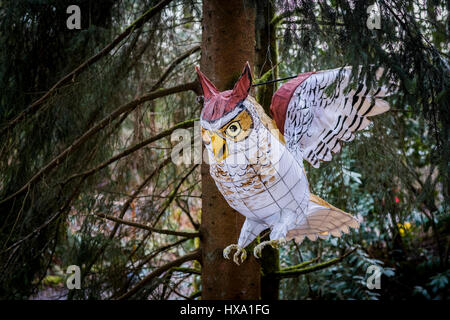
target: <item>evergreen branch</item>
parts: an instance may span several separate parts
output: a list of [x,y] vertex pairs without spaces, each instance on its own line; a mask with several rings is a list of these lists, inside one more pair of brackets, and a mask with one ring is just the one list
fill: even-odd
[[261,77],[254,80],[252,86],[256,86],[266,82],[269,81],[269,78],[272,77],[274,72],[275,68],[277,68],[280,63],[280,62],[276,64],[262,75]]
[[[176,197],[178,191],[181,186],[184,182],[192,173],[198,166],[198,164],[194,166],[193,166],[189,172],[183,177],[171,192],[167,200],[164,202],[163,207],[159,212],[157,217],[155,220],[155,225],[159,220],[164,213],[165,211]],[[148,232],[144,237],[140,243],[133,251],[129,256],[130,258],[138,251],[145,241],[151,234],[151,232]]]
[[[199,229],[200,225],[199,223],[194,220],[189,210],[189,208],[186,208],[180,203],[183,202],[179,197],[182,195],[178,195],[176,199],[175,200],[177,204],[181,209],[187,216],[191,223],[197,231]],[[184,203],[188,206],[187,202]]]
[[130,34],[136,29],[141,27],[147,21],[158,13],[168,4],[173,0],[162,0],[156,5],[148,10],[128,27],[110,43],[105,47],[101,51],[84,62],[60,80],[41,97],[20,113],[3,128],[0,130],[0,138],[8,130],[12,129],[29,114],[36,113],[40,109],[43,104],[57,89],[74,80],[76,76],[77,76],[109,53]]
[[156,83],[152,86],[150,91],[151,91],[155,90],[161,86],[161,85],[166,79],[175,67],[181,63],[184,60],[194,53],[198,51],[200,51],[201,47],[199,46],[194,46],[196,47],[191,48],[171,62],[169,66],[167,66],[163,73]]
[[[127,285],[123,288],[128,288],[128,287],[133,280],[136,275],[141,272],[143,266],[146,264],[155,257],[162,252],[166,251],[171,248],[179,245],[185,242],[190,239],[185,237],[173,243],[171,243],[162,247],[160,247],[150,254],[142,261],[135,267],[130,268],[130,272],[132,272],[132,274],[128,277],[127,281]],[[113,299],[122,293],[119,291],[112,295],[110,299]]]
[[[273,276],[280,279],[287,278],[291,278],[296,277],[300,275],[306,274],[326,268],[336,264],[341,261],[356,250],[356,248],[346,253],[339,257],[330,260],[316,265],[305,267],[301,267],[293,269],[282,269],[271,274],[268,276]],[[298,265],[301,266],[302,264]]]
[[189,253],[171,262],[164,265],[153,271],[142,280],[134,287],[130,290],[121,296],[116,299],[118,300],[123,300],[128,299],[134,295],[148,283],[155,278],[174,267],[177,267],[186,262],[200,259],[201,255],[199,249]]
[[320,258],[320,257],[321,256],[317,257],[308,261],[306,261],[296,265],[286,267],[286,268],[281,269],[281,271],[285,272],[287,271],[298,270],[303,268],[313,263],[317,262]]
[[186,232],[169,230],[159,229],[152,227],[148,225],[129,221],[112,216],[107,214],[101,213],[95,213],[96,216],[110,220],[118,223],[127,225],[146,230],[157,233],[164,234],[179,236],[190,238],[200,237],[199,236],[199,232]]
[[[13,244],[6,249],[0,252],[0,254],[2,254],[18,246],[22,243],[40,232],[49,225],[55,221],[59,216],[65,212],[70,208],[70,204],[80,192],[84,179],[80,180],[72,193],[69,198],[61,208],[52,216],[48,219],[41,225],[35,229],[26,236]],[[5,245],[7,244],[5,241]]]
[[190,299],[194,299],[201,296],[202,292],[203,291],[199,290],[194,292],[189,296]]
[[[136,150],[132,147],[118,155],[104,162],[97,167],[91,170],[81,173],[73,175],[67,179],[61,184],[66,185],[71,180],[80,176],[89,176],[100,170],[123,157],[127,156],[148,144],[153,142],[166,136],[172,133],[174,130],[188,127],[191,121],[199,120],[198,119],[188,120],[183,123],[180,123],[169,129],[147,140],[148,143],[139,144],[135,146]],[[199,50],[201,46],[197,46],[190,49],[184,53],[174,60],[172,62],[166,69],[166,70],[163,74],[155,83],[150,89],[149,92],[154,91],[160,88],[162,84],[173,69],[185,59],[195,52]],[[133,110],[129,110],[123,114],[115,126],[117,127],[123,122]],[[138,56],[142,55],[145,50],[141,50]],[[111,161],[108,163],[106,162]]]
[[187,120],[183,122],[177,124],[171,128],[167,129],[160,133],[130,147],[113,157],[105,161],[96,167],[81,173],[75,174],[66,179],[62,184],[64,185],[76,178],[82,176],[84,177],[89,176],[117,161],[122,158],[127,156],[144,147],[149,144],[168,136],[178,129],[191,127],[194,122],[200,120],[197,118],[195,119]]
[[172,94],[190,90],[197,90],[197,82],[192,82],[190,83],[184,84],[165,89],[158,89],[142,96],[117,108],[111,113],[73,142],[73,143],[41,169],[22,187],[17,191],[11,195],[0,201],[0,204],[4,203],[12,199],[26,191],[30,186],[41,180],[44,175],[49,172],[67,158],[69,154],[73,153],[77,149],[85,142],[95,134],[104,128],[123,113],[134,109],[142,103]]
[[[332,22],[322,21],[316,20],[315,23],[319,24],[317,25],[334,26],[345,26],[345,24],[344,23],[336,22]],[[281,20],[281,24],[297,24],[306,25],[304,24],[310,25],[311,23],[307,21],[302,20],[298,20],[288,21],[283,20],[282,22]]]
[[291,11],[286,11],[276,16],[270,21],[270,25],[273,27],[277,26],[284,18],[288,17],[293,14],[296,13],[300,13],[300,11],[298,8]]
[[[162,247],[160,247],[150,254],[143,259],[134,269],[134,274],[136,274],[136,272],[140,272],[141,268],[151,260],[157,256],[159,254],[171,248],[179,245],[190,239],[185,237],[173,243],[171,243]],[[132,278],[131,276],[128,281],[131,282]]]
[[184,176],[182,178],[176,186],[171,192],[168,198],[165,202],[163,207],[160,211],[156,219],[156,221],[159,221],[160,217],[164,214],[165,211],[169,206],[175,198],[179,189],[184,182],[192,173],[198,166],[198,164],[195,164],[188,173]]
[[[272,19],[270,23],[272,27],[276,27],[277,25],[286,23],[301,24],[311,24],[311,22],[303,20],[287,21],[284,20],[284,19],[293,15],[300,15],[301,13],[298,7],[295,9],[290,11],[286,11],[276,16]],[[321,21],[317,20],[314,22],[320,25],[335,26],[345,26],[345,24],[340,22],[335,22]]]
[[194,268],[178,267],[174,267],[170,270],[173,272],[180,272],[184,273],[191,274],[201,275],[201,270],[199,270]]
[[[152,172],[138,187],[133,193],[130,198],[126,201],[121,210],[119,214],[119,218],[122,219],[126,212],[129,208],[132,202],[135,198],[142,190],[151,180],[154,176],[157,173],[169,163],[172,158],[168,157],[162,161]],[[88,266],[84,269],[83,275],[87,275],[95,263],[98,259],[103,253],[108,245],[109,245],[110,241],[104,243],[104,245],[99,249],[97,253]],[[119,229],[120,223],[116,222],[109,236],[109,240],[112,240]]]

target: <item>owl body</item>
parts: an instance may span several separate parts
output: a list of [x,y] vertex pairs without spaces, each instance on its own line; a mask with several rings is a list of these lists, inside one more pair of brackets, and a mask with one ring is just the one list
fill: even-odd
[[[230,206],[250,220],[253,224],[265,229],[270,228],[275,225],[284,217],[289,217],[290,221],[285,221],[286,230],[294,229],[303,213],[308,211],[309,193],[308,184],[304,171],[302,162],[296,160],[279,139],[276,130],[270,131],[270,123],[264,123],[261,117],[262,108],[252,100],[243,102],[244,109],[239,112],[248,112],[252,118],[253,128],[249,135],[243,143],[235,142],[228,142],[229,155],[222,161],[217,161],[211,149],[208,149],[210,172],[218,188]],[[244,246],[253,239],[243,236],[237,245]],[[289,216],[288,212],[294,213]]]
[[[370,123],[367,117],[383,113],[389,109],[387,102],[381,99],[389,93],[386,88],[371,89],[362,84],[355,90],[346,90],[352,72],[351,68],[346,68],[302,74],[286,83],[275,92],[270,109],[274,119],[270,119],[259,104],[249,94],[252,79],[248,62],[240,78],[232,90],[221,92],[196,68],[203,91],[205,104],[201,114],[202,138],[208,153],[211,175],[220,191],[230,206],[246,217],[238,242],[238,247],[243,248],[256,238],[263,230],[271,228],[270,240],[295,239],[299,244],[306,236],[311,240],[349,233],[349,227],[359,228],[358,220],[351,215],[331,205],[324,200],[310,193],[308,183],[303,164],[304,159],[314,167],[319,167],[321,161],[331,161],[333,153],[339,153],[342,143],[350,141],[355,137],[354,133],[367,127]],[[329,97],[326,88],[337,82],[337,86]]]

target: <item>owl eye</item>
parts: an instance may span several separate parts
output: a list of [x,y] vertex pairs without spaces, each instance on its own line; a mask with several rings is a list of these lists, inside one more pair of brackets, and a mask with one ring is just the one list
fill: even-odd
[[225,131],[228,136],[232,137],[236,137],[240,133],[242,129],[240,123],[237,121],[232,123],[227,127],[226,131]]

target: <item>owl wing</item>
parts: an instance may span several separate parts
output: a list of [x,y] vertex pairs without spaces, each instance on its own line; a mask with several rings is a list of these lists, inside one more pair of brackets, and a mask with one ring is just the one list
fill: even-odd
[[[272,98],[271,111],[274,119],[286,142],[286,147],[294,154],[297,159],[305,159],[314,167],[319,167],[321,161],[331,161],[333,153],[338,153],[341,148],[340,141],[348,142],[354,139],[354,133],[367,127],[371,122],[368,117],[380,114],[389,110],[389,104],[381,98],[390,94],[388,87],[370,88],[363,83],[355,90],[348,88],[352,70],[350,66],[331,70],[302,74],[286,83],[277,90]],[[380,68],[377,72],[378,78],[384,71]]]

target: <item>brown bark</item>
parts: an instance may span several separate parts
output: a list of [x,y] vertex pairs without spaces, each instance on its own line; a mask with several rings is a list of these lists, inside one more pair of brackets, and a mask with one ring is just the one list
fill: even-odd
[[[277,67],[278,62],[276,36],[276,25],[271,23],[271,21],[275,15],[275,9],[271,0],[259,0],[257,3],[257,11],[255,35],[256,40],[255,57],[255,68],[258,78],[264,75],[268,71],[273,68],[273,73],[269,80],[277,79]],[[270,106],[272,97],[277,88],[277,83],[260,86],[257,88],[257,100],[264,109],[266,113],[270,115]]]
[[[260,260],[263,275],[261,279],[261,300],[279,300],[280,280],[281,279],[271,276],[279,271],[280,267],[279,250],[271,247],[267,245],[262,251],[262,255]],[[261,238],[261,241],[270,240],[268,235],[265,237]]]
[[[275,67],[278,63],[275,25],[271,25],[271,20],[274,18],[275,12],[272,1],[268,0],[257,1],[257,12],[255,28],[256,47],[255,50],[255,69],[258,77],[260,77],[273,68],[273,73],[271,79],[277,79],[277,67]],[[268,246],[263,249],[260,261],[263,275],[261,279],[261,298],[264,300],[279,300],[279,294],[280,280],[275,277],[267,276],[278,271],[280,267],[279,254],[279,250]],[[276,89],[276,83],[263,85],[257,88],[257,99],[260,104],[268,115],[270,115],[270,107],[272,96]],[[269,240],[269,236],[267,235],[260,240],[262,241]]]
[[[224,259],[222,253],[224,248],[230,244],[237,242],[244,217],[229,207],[217,188],[209,173],[209,165],[204,163],[201,170],[202,174],[202,218],[201,225],[202,243],[202,299],[260,299],[260,269],[258,263],[251,254],[244,263],[239,266],[235,265],[232,261]],[[217,0],[203,0],[203,23],[201,69],[219,90],[231,89],[241,72],[247,60],[252,66],[254,62],[255,22],[255,5],[254,1],[240,0],[221,1]]]

